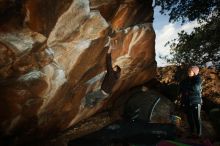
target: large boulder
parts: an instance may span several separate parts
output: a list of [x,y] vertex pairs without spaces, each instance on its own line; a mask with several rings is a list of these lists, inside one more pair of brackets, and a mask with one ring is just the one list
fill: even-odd
[[[152,1],[132,0],[117,1],[115,0],[66,0],[62,1],[54,0],[47,0],[7,1],[3,0],[0,4],[1,11],[0,12],[0,72],[0,131],[1,137],[9,137],[13,139],[24,139],[28,136],[43,137],[52,133],[62,131],[75,125],[79,122],[90,117],[99,111],[111,106],[110,102],[120,94],[128,90],[132,87],[143,83],[154,77],[156,69],[155,52],[154,48],[155,44],[155,34],[152,24],[153,16]],[[105,72],[105,57],[107,50],[103,48],[107,43],[110,37],[110,46],[114,48],[112,54],[113,64],[120,66],[122,70],[120,79],[114,87],[113,93],[110,97],[91,108],[86,107],[82,108],[81,104],[84,97],[90,90],[94,90],[100,86],[101,78],[96,79]]]

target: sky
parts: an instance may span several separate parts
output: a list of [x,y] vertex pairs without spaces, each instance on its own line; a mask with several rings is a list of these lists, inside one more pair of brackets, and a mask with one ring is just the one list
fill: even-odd
[[164,56],[167,55],[169,56],[170,52],[169,46],[164,46],[166,43],[167,42],[177,38],[178,35],[176,34],[182,30],[184,30],[189,33],[194,29],[192,28],[199,26],[199,24],[195,21],[187,23],[186,23],[182,25],[179,23],[170,23],[169,21],[169,17],[166,15],[161,15],[159,12],[160,8],[158,7],[157,6],[154,10],[154,22],[153,22],[155,33],[156,31],[156,43],[155,47],[156,53],[156,59],[158,66],[164,66],[168,65],[166,61],[159,58],[160,55]]

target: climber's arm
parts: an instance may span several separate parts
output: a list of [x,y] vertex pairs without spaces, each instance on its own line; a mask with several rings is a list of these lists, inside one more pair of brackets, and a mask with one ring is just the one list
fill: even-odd
[[107,72],[109,72],[113,71],[112,64],[111,51],[111,50],[108,46],[108,51],[106,55],[106,66]]

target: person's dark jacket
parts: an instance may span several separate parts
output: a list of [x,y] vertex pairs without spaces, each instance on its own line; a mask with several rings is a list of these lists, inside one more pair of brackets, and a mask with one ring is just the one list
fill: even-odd
[[187,106],[193,105],[196,104],[202,104],[201,90],[202,90],[201,88],[202,80],[200,76],[198,75],[192,77],[188,77],[180,83],[180,93],[182,96],[182,104],[186,105]]
[[119,78],[120,74],[119,72],[113,70],[112,66],[112,62],[111,53],[107,53],[106,58],[106,66],[107,72],[102,83],[101,88],[104,91],[109,94],[111,93],[114,86],[116,82]]

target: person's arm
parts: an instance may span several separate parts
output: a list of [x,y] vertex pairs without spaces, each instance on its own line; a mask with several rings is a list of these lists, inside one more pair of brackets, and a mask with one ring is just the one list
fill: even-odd
[[107,53],[106,56],[106,66],[107,72],[109,72],[113,71],[112,64],[111,51],[111,49],[109,48]]
[[193,78],[192,82],[192,86],[193,90],[196,90],[194,91],[198,92],[202,89],[201,88],[202,81],[200,76],[197,76]]
[[196,85],[200,85],[201,87],[202,80],[200,76],[197,76],[194,81],[195,86]]
[[[196,76],[194,79],[193,84],[193,86],[194,92],[195,90],[200,97],[203,96],[201,94],[202,90],[201,92],[202,88],[202,80],[200,76]],[[202,97],[201,99],[201,104],[202,102]]]

